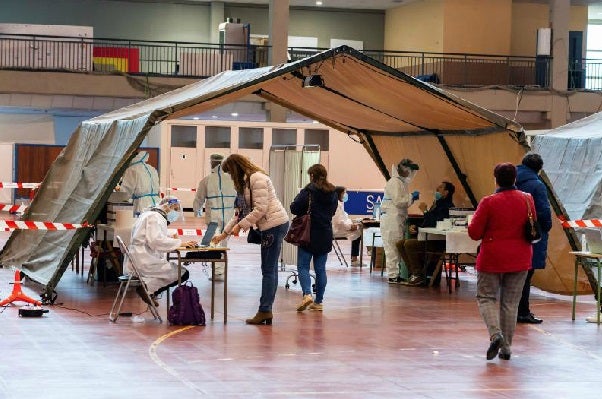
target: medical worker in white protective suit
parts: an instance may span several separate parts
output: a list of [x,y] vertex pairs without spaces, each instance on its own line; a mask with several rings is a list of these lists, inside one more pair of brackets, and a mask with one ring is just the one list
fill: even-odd
[[[205,221],[208,226],[206,234],[203,237],[202,243],[208,246],[215,233],[222,233],[224,226],[224,221],[228,222],[234,216],[234,202],[236,198],[236,193],[233,182],[229,174],[223,172],[221,166],[224,156],[216,153],[210,156],[211,173],[205,177],[199,182],[193,204],[193,210],[196,216],[200,216],[204,205],[205,209]],[[224,246],[227,244],[227,238],[221,242]]]
[[129,167],[125,171],[120,184],[116,189],[116,191],[127,193],[133,201],[134,210],[133,208],[134,215],[141,212],[146,208],[157,205],[160,201],[159,188],[159,177],[156,169],[151,165],[147,164],[149,154],[144,151],[139,151],[130,163]]
[[[182,246],[195,246],[197,241],[182,242],[176,234],[169,236],[167,227],[169,223],[176,221],[182,217],[182,212],[180,201],[174,197],[165,197],[156,207],[152,207],[144,211],[136,220],[132,229],[131,242],[129,249],[132,259],[139,272],[141,278],[145,283],[151,298],[146,297],[141,287],[137,287],[137,292],[147,304],[153,300],[157,306],[156,298],[159,293],[178,284],[178,269],[177,265],[166,260],[166,253]],[[189,274],[186,269],[182,268],[181,281],[188,280]],[[129,266],[126,261],[125,268]]]
[[399,267],[400,255],[396,247],[396,243],[404,237],[405,228],[405,224],[408,214],[408,208],[416,197],[417,193],[413,195],[409,193],[409,184],[420,167],[407,158],[401,160],[399,164],[393,168],[392,177],[386,182],[384,193],[381,204],[381,216],[380,225],[386,261],[386,268],[389,284],[396,284],[402,281],[399,272]]

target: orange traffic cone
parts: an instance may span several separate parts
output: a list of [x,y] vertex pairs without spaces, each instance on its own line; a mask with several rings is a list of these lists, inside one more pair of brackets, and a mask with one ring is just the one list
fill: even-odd
[[20,301],[30,303],[38,306],[42,305],[40,301],[31,298],[24,294],[21,289],[20,272],[19,270],[16,270],[15,274],[13,291],[10,296],[0,302],[0,307],[11,303],[15,301]]

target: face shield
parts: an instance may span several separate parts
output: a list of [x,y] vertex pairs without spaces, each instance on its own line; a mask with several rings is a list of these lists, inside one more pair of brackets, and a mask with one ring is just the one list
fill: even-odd
[[183,211],[179,199],[175,198],[169,198],[162,206],[164,212],[165,212],[168,223],[172,223],[178,221],[184,221]]
[[396,169],[397,175],[403,179],[404,181],[408,183],[413,180],[416,174],[419,169],[419,166],[410,160],[406,158],[407,159],[402,159],[395,169]]

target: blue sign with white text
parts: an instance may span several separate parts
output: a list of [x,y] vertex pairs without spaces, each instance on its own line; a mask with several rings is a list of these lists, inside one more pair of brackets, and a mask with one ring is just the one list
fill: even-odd
[[344,205],[345,211],[350,215],[367,215],[372,216],[374,203],[380,203],[384,194],[384,191],[347,191],[348,197],[348,201]]

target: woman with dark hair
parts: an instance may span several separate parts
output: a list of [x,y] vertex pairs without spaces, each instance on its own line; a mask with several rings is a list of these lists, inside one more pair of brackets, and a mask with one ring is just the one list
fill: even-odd
[[212,244],[217,244],[231,234],[237,235],[241,230],[246,231],[255,224],[261,234],[261,255],[262,289],[258,312],[253,318],[247,319],[245,323],[254,325],[263,324],[271,325],[273,317],[272,308],[278,284],[278,261],[281,251],[283,238],[288,230],[289,223],[288,214],[277,197],[271,180],[261,168],[242,155],[232,154],[222,163],[222,170],[230,175],[233,181],[237,194],[236,202],[238,211],[225,227],[223,232],[211,240]]
[[[511,345],[517,320],[518,306],[527,273],[531,267],[532,245],[525,237],[525,226],[528,220],[529,208],[535,216],[535,208],[532,196],[517,189],[515,183],[517,173],[515,165],[509,163],[501,163],[495,167],[494,172],[497,188],[495,194],[482,198],[468,227],[468,234],[474,240],[482,240],[476,262],[477,278],[477,302],[480,313],[487,326],[490,337],[490,344],[486,354],[487,361],[499,355],[500,359],[509,360],[511,355]],[[500,303],[498,308],[497,300],[498,294]]]
[[[332,218],[336,211],[338,200],[334,185],[327,180],[327,172],[324,166],[320,164],[314,164],[307,171],[311,182],[301,190],[290,205],[291,212],[295,215],[303,215],[309,212],[311,217],[310,243],[306,246],[298,246],[297,264],[299,279],[303,294],[303,298],[296,310],[300,312],[309,307],[310,310],[323,311],[322,303],[327,281],[326,271],[325,267],[328,254],[332,249],[333,232],[332,227]],[[312,296],[312,291],[310,273],[310,264],[313,257],[316,279],[316,295],[315,302]]]

